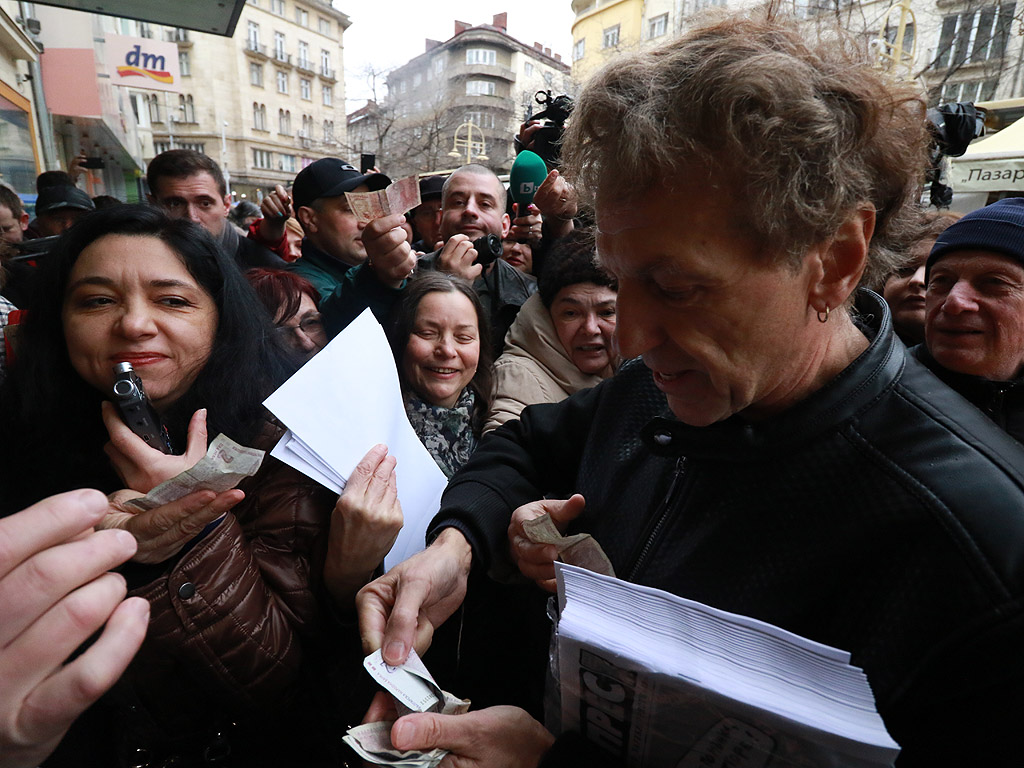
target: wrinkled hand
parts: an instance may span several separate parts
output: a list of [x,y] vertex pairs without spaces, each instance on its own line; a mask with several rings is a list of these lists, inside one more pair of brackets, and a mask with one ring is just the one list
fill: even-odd
[[462,278],[471,283],[481,275],[483,269],[482,265],[473,263],[479,255],[472,245],[472,241],[467,235],[457,234],[451,237],[443,247],[437,257],[436,265],[438,270],[452,274]]
[[536,247],[542,239],[542,219],[540,211],[537,206],[532,204],[527,207],[527,213],[519,216],[519,204],[514,202],[513,207],[515,215],[507,239],[529,243],[532,247]]
[[206,410],[202,408],[193,414],[188,427],[186,452],[182,455],[168,455],[148,445],[129,428],[120,417],[115,406],[105,400],[102,404],[102,417],[110,438],[104,449],[118,475],[128,488],[144,494],[163,482],[194,466],[203,458],[208,448],[207,439]]
[[[117,681],[143,641],[149,617],[149,603],[141,598],[125,599],[126,587],[122,576],[105,572],[127,560],[136,549],[133,538],[121,532],[91,530],[107,511],[107,500],[98,491],[82,490],[51,497],[0,521],[0,709],[0,768],[36,766],[53,750],[74,719]],[[69,655],[103,626],[102,634],[84,653],[65,665]]]
[[531,542],[526,536],[523,526],[525,521],[548,513],[560,532],[564,533],[569,522],[582,513],[585,507],[585,501],[583,495],[575,494],[567,500],[543,500],[530,503],[517,508],[513,514],[508,531],[511,556],[522,574],[547,591],[556,592],[554,562],[558,556],[557,548],[551,544],[539,544]]
[[261,202],[260,207],[263,218],[259,222],[259,233],[261,238],[268,242],[278,242],[284,234],[286,220],[292,215],[292,199],[284,186],[277,184],[273,191],[266,195]]
[[441,768],[535,768],[555,741],[553,735],[523,710],[513,706],[498,706],[459,715],[449,715],[418,713],[405,716],[396,721],[391,732],[392,742],[397,749],[426,751],[440,747],[450,752],[440,764]]
[[427,549],[398,564],[383,576],[370,583],[359,592],[356,602],[364,654],[369,654],[382,647],[386,663],[397,666],[405,662],[412,647],[422,654],[429,646],[435,628],[451,616],[464,599],[472,555],[471,548],[463,535],[457,529],[449,528],[444,530]]
[[394,543],[403,524],[403,515],[398,497],[395,471],[396,459],[388,454],[386,445],[378,445],[371,449],[353,471],[333,511],[329,532],[327,556],[324,573],[325,584],[338,603],[346,607],[351,606],[356,593],[368,580]]
[[108,497],[109,508],[107,513],[98,524],[99,529],[123,529],[133,535],[139,547],[132,560],[141,563],[160,563],[174,556],[209,524],[237,505],[244,497],[244,491],[233,489],[218,494],[209,490],[196,491],[177,500],[145,512],[134,511],[125,505],[127,501],[141,495],[129,490],[118,491]]
[[380,282],[393,288],[399,288],[404,280],[410,277],[416,266],[416,258],[409,244],[406,231],[402,226],[406,221],[403,214],[393,214],[368,222],[363,229],[361,238],[366,250],[368,263]]
[[558,170],[552,170],[537,190],[534,197],[534,204],[545,218],[554,237],[560,237],[572,231],[574,225],[573,220],[578,212],[578,196],[574,188],[561,177]]

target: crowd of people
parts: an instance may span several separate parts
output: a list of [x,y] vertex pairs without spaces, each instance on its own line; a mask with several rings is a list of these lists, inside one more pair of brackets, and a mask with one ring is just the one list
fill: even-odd
[[[897,767],[1020,764],[1015,728],[1024,708],[1024,376],[1024,197],[1001,200],[963,216],[925,211],[920,202],[929,138],[920,94],[875,70],[857,43],[837,33],[810,36],[795,22],[764,11],[715,18],[651,52],[619,55],[584,85],[562,140],[561,156],[527,208],[514,203],[493,170],[474,164],[421,180],[419,207],[361,223],[344,193],[383,190],[392,180],[333,158],[319,159],[264,197],[259,211],[233,204],[217,163],[191,149],[162,152],[148,166],[149,205],[95,203],[66,175],[43,174],[33,221],[14,192],[0,186],[0,326],[5,326],[0,376],[0,766],[341,766],[354,759],[341,740],[348,724],[388,717],[395,748],[450,750],[441,766],[614,766],[622,762],[578,732],[550,732],[542,724],[551,592],[557,548],[530,542],[525,523],[547,513],[562,533],[591,533],[621,578],[754,618],[847,652],[866,675],[885,726],[901,748]],[[285,431],[261,402],[366,309],[386,328],[410,424],[449,481],[421,552],[384,572],[382,562],[403,525],[394,458],[383,444],[368,451],[339,496],[268,455],[257,473],[229,491],[198,491],[144,512],[129,503],[197,463],[217,434],[268,451]],[[479,707],[463,715],[394,714],[362,670],[362,656],[380,649],[387,664],[402,665],[416,648],[449,691],[472,686]],[[111,402],[115,365],[129,362],[138,374],[174,450],[162,453],[129,429]],[[491,686],[477,671],[514,661],[515,675]],[[491,234],[503,241],[502,255],[489,262],[474,244]],[[537,125],[524,124],[516,145],[527,149]]]

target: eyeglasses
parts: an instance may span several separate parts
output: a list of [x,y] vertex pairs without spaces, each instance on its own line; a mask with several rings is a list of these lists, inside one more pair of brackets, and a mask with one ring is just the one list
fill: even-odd
[[323,323],[321,315],[309,315],[296,325],[281,325],[277,326],[277,331],[288,334],[297,330],[301,330],[305,335],[309,336],[323,331]]

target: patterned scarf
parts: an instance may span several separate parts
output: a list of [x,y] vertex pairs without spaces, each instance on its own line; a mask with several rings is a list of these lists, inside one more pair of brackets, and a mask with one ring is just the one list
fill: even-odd
[[405,395],[405,407],[409,420],[422,443],[448,478],[463,466],[475,449],[478,441],[473,432],[471,423],[476,397],[467,386],[462,391],[454,408],[446,408],[425,403],[409,391]]

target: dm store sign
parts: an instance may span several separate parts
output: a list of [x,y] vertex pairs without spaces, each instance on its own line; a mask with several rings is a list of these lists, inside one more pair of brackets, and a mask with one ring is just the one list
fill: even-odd
[[176,92],[180,92],[179,77],[178,49],[176,44],[141,38],[111,35],[106,38],[105,44],[107,65],[112,84],[144,89]]

